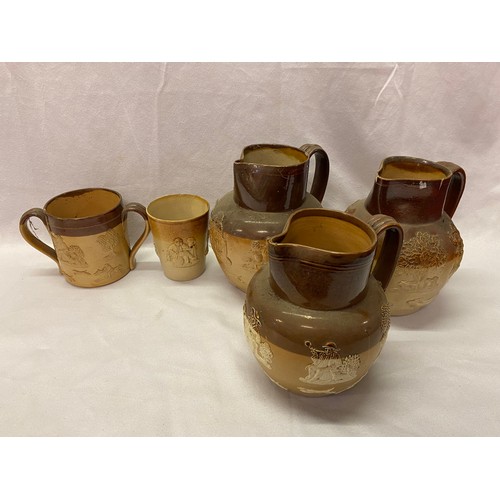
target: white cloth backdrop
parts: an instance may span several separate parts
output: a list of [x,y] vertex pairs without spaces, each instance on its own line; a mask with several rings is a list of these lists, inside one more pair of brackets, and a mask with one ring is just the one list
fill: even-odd
[[[384,63],[78,63],[10,63],[0,65],[0,180],[2,197],[0,251],[1,272],[0,305],[0,436],[500,436],[499,244],[500,200],[500,63]],[[26,209],[42,206],[52,196],[75,188],[99,186],[117,189],[127,201],[146,203],[165,193],[195,193],[206,198],[213,207],[218,198],[232,189],[232,164],[245,145],[260,142],[291,144],[318,143],[330,154],[331,174],[323,206],[344,211],[348,204],[367,195],[381,160],[390,155],[409,155],[458,163],[468,172],[466,191],[453,219],[466,243],[463,264],[433,304],[412,316],[393,318],[385,348],[366,378],[346,393],[313,400],[284,392],[269,381],[254,360],[242,330],[243,293],[229,285],[210,250],[206,274],[191,283],[175,283],[164,278],[150,238],[137,254],[138,268],[116,284],[97,289],[79,289],[64,282],[53,262],[27,245],[18,232],[19,217]],[[34,219],[40,236],[44,227]]]

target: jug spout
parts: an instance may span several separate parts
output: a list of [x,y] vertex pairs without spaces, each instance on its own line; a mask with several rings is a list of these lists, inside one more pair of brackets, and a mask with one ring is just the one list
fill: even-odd
[[303,209],[293,213],[288,220],[283,232],[268,240],[270,277],[271,285],[278,294],[295,304],[306,308],[324,310],[342,309],[363,299],[376,249],[377,239],[375,232],[367,225],[354,217],[342,212],[322,209]]

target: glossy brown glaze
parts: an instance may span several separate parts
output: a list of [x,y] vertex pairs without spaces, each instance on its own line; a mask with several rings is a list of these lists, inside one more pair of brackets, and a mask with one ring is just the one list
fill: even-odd
[[238,205],[251,210],[265,212],[282,212],[294,209],[302,204],[305,198],[308,173],[309,159],[308,155],[302,150],[286,146],[272,145],[253,145],[245,148],[240,159],[234,163],[234,201]]
[[418,224],[433,222],[439,220],[447,209],[451,218],[461,198],[465,184],[465,174],[462,168],[457,166],[450,168],[450,163],[433,162],[417,158],[396,156],[387,158],[383,161],[372,189],[365,202],[366,210],[372,214],[380,213],[390,215],[401,223]]
[[[330,310],[347,307],[359,301],[366,291],[367,281],[370,274],[377,244],[377,234],[371,226],[356,218],[342,212],[322,209],[302,209],[291,215],[282,233],[269,239],[268,243],[270,272],[270,282],[276,292],[294,304],[313,309]],[[385,247],[374,273],[376,278],[381,273],[387,281],[394,269],[394,265],[400,250],[402,235],[399,226],[387,217],[382,217],[386,225],[380,225],[380,232],[397,232],[395,241],[387,238]],[[372,224],[380,223],[380,217],[373,219]]]
[[345,221],[343,215],[338,218],[328,218],[328,211],[311,209],[293,214],[283,232],[269,240],[269,256],[271,283],[275,291],[295,304],[315,309],[335,309],[345,307],[358,300],[364,292],[375,250],[376,238],[370,234],[365,233],[358,225]]
[[114,190],[95,188],[89,188],[69,192],[54,197],[45,204],[44,208],[51,231],[55,234],[73,236],[82,236],[96,234],[114,227],[122,222],[122,214],[123,208],[121,195]]
[[404,233],[404,241],[397,267],[386,291],[393,315],[409,314],[418,310],[432,301],[459,266],[463,255],[463,243],[459,233],[451,219],[460,201],[465,187],[466,177],[464,170],[459,166],[449,162],[434,162],[418,158],[399,156],[393,156],[383,160],[372,189],[366,200],[359,200],[348,207],[346,211],[366,221],[376,213],[382,213],[395,218],[402,226]]
[[[234,189],[218,200],[211,214],[210,223],[210,240],[218,261],[230,282],[245,292],[251,277],[267,259],[267,250],[263,249],[267,237],[274,235],[281,231],[288,217],[293,210],[308,207],[320,207],[326,189],[329,173],[329,158],[321,147],[313,144],[306,144],[299,148],[284,145],[266,144],[255,144],[244,148],[239,160],[235,161],[233,167]],[[310,193],[306,191],[309,169],[309,162],[312,157],[316,157],[316,165]]]

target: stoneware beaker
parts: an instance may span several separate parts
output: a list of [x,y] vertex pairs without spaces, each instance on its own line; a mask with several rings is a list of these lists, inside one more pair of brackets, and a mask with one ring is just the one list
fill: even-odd
[[176,281],[188,281],[196,278],[204,272],[206,267],[206,256],[208,252],[208,231],[209,203],[201,197],[193,194],[173,194],[157,198],[148,205],[147,210],[148,217],[154,241],[155,249],[166,277]]

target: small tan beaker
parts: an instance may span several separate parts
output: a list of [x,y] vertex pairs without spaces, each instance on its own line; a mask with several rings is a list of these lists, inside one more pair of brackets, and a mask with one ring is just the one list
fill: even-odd
[[208,219],[210,208],[209,203],[199,196],[190,194],[173,194],[160,197],[151,202],[147,208],[147,214],[153,237],[156,252],[160,260],[165,276],[172,280],[179,281],[187,281],[197,278],[206,270],[206,256],[208,252]]

